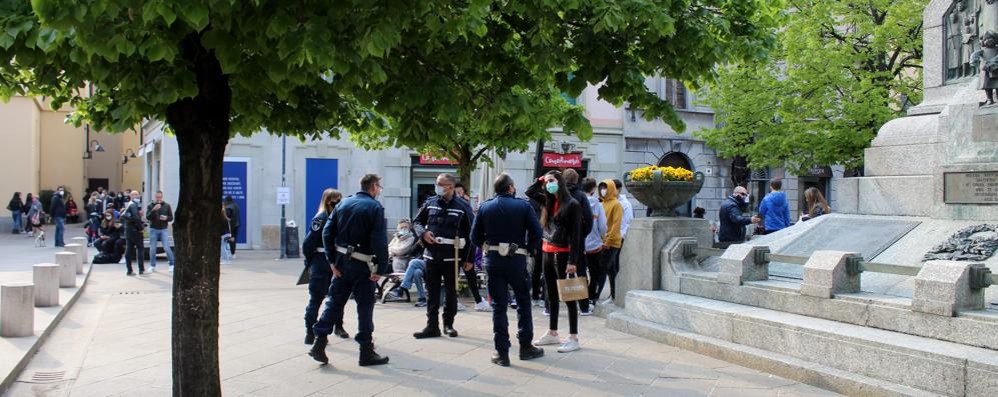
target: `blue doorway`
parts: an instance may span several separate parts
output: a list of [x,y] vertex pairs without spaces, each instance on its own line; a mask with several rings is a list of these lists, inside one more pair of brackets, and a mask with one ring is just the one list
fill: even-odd
[[[305,203],[304,218],[300,225],[308,225],[314,215],[318,209],[323,191],[328,188],[338,189],[338,159],[312,158],[306,158],[306,175]],[[349,194],[345,192],[342,192],[345,197]]]

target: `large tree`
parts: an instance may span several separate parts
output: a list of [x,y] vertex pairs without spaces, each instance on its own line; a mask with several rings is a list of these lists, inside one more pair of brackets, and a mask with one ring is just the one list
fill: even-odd
[[[294,2],[251,0],[0,0],[0,93],[52,96],[55,106],[67,103],[77,108],[75,122],[87,121],[102,129],[123,130],[147,118],[164,119],[177,136],[180,160],[180,189],[174,228],[178,264],[173,289],[173,387],[175,395],[219,395],[218,322],[219,239],[208,225],[220,223],[221,173],[224,150],[232,134],[252,134],[264,128],[274,134],[314,137],[390,129],[392,135],[409,144],[439,140],[472,117],[468,112],[483,109],[473,117],[484,125],[501,126],[514,113],[540,124],[553,122],[549,115],[534,114],[530,100],[516,100],[525,93],[541,95],[560,90],[577,96],[587,83],[601,83],[600,96],[614,103],[629,102],[650,117],[661,117],[679,126],[669,104],[644,90],[643,75],[659,73],[692,81],[710,73],[716,63],[741,62],[763,55],[772,42],[772,26],[779,11],[776,3],[764,1],[718,0],[452,1],[305,0]],[[505,109],[493,114],[480,105],[480,96],[503,100]],[[586,128],[568,107],[558,119],[570,128]],[[479,90],[498,76],[501,82],[492,93]],[[82,95],[88,82],[95,88],[93,97]]]
[[907,103],[917,103],[921,99],[922,12],[928,0],[791,0],[786,25],[779,33],[778,46],[768,60],[736,64],[720,68],[717,79],[706,91],[706,101],[717,113],[718,128],[702,131],[699,135],[723,157],[746,157],[751,167],[782,166],[797,172],[816,166],[839,164],[849,167],[861,166],[863,152],[885,122],[901,115]]

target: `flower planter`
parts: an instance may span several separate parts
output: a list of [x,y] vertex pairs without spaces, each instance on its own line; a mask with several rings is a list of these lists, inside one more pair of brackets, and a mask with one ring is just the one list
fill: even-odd
[[702,188],[705,176],[700,172],[696,172],[692,181],[671,181],[663,180],[661,171],[654,171],[652,175],[652,181],[631,181],[629,172],[625,177],[624,185],[629,193],[637,200],[651,209],[653,217],[672,217],[676,215],[675,209],[689,202]]

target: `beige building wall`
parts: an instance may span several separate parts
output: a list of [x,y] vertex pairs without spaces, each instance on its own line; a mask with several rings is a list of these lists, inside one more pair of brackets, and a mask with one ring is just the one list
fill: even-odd
[[16,192],[21,192],[23,200],[28,192],[37,193],[39,184],[39,173],[38,166],[39,162],[40,132],[40,107],[33,99],[24,97],[14,97],[8,103],[0,105],[0,133],[3,143],[0,147],[0,156],[3,160],[4,172],[0,173],[0,192],[4,205],[0,207],[5,215],[9,214],[5,209],[7,200]]
[[107,179],[108,183],[103,187],[109,191],[123,191],[121,182],[122,178],[122,170],[121,157],[124,150],[122,146],[122,135],[91,131],[91,141],[95,140],[103,146],[104,152],[95,152],[91,146],[92,159],[86,160],[87,170],[86,178],[103,179]]
[[82,128],[77,128],[64,122],[69,112],[61,111],[43,111],[41,115],[41,135],[40,190],[54,190],[61,185],[71,192],[76,199],[78,205],[86,187],[84,176],[85,163],[83,159],[85,135]]
[[[131,158],[129,153],[134,152],[137,156],[140,149],[140,137],[138,133],[130,130],[119,134],[122,149],[121,150],[122,156],[127,156],[128,160],[126,164],[122,165],[123,172],[121,186],[122,189],[143,190],[144,169],[144,165],[141,157]],[[127,152],[130,148],[131,152]]]

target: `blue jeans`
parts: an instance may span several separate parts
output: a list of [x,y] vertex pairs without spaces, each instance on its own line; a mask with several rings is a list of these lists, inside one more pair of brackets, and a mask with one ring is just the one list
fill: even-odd
[[423,276],[425,272],[426,262],[421,259],[412,259],[409,263],[402,281],[401,288],[408,290],[415,282],[418,293],[418,300],[426,300],[423,280]]
[[64,237],[65,221],[65,217],[54,217],[55,229],[55,243],[54,243],[56,247],[61,247],[65,246]]
[[12,217],[13,221],[12,230],[15,233],[19,233],[23,230],[22,217],[23,214],[19,210],[12,212]]
[[149,228],[149,242],[150,262],[150,266],[154,268],[156,265],[157,242],[161,241],[168,258],[169,264],[171,268],[175,265],[174,255],[169,244],[169,238],[168,229],[159,229]]

